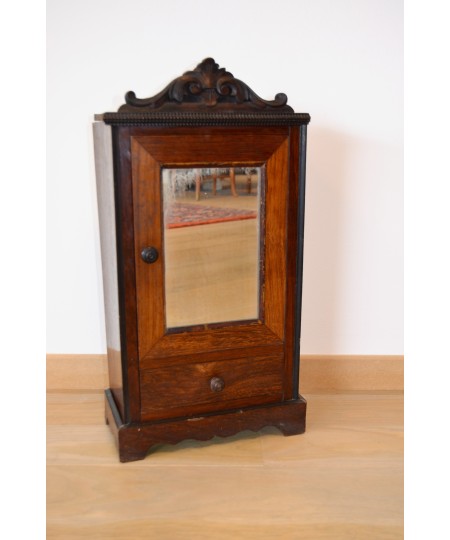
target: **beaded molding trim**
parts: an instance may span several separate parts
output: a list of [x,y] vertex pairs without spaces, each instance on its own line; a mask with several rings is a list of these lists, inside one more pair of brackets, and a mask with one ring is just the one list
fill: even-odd
[[94,119],[99,120],[111,125],[145,126],[166,126],[187,127],[210,126],[277,126],[284,125],[288,126],[301,125],[307,125],[310,121],[310,115],[306,113],[211,113],[175,113],[169,112],[161,113],[122,113],[105,113],[101,115],[96,115]]

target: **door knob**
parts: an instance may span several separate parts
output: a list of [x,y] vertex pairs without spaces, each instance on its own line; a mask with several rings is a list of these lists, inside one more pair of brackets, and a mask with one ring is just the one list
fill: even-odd
[[153,263],[158,259],[159,255],[158,250],[154,247],[146,247],[142,249],[141,253],[141,257],[143,261],[149,264]]
[[213,392],[219,392],[223,390],[225,386],[224,380],[219,377],[213,377],[210,381],[210,387]]

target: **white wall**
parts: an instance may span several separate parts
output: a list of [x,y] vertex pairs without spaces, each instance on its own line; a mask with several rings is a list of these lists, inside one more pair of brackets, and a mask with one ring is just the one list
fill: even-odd
[[134,90],[139,98],[151,96],[180,74],[210,55],[264,98],[272,99],[277,92],[285,92],[295,110],[312,114],[308,141],[306,227],[302,345],[302,354],[403,354],[403,164],[402,151],[403,42],[402,1],[394,0],[230,0],[224,3],[201,0],[123,0],[48,0],[48,236],[47,243],[48,291],[47,350],[53,353],[105,353],[104,321],[91,126],[94,113],[117,110],[127,90]]

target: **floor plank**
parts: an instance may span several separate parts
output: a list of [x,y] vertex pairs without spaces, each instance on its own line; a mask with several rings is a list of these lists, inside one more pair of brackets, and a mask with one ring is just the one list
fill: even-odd
[[119,464],[112,437],[103,422],[103,397],[99,394],[49,393],[48,412],[48,538],[62,540],[85,538],[137,539],[252,539],[341,539],[353,538],[376,539],[399,539],[403,537],[403,396],[399,394],[308,394],[307,431],[302,436],[284,437],[274,428],[266,428],[258,433],[246,432],[227,439],[216,438],[206,442],[186,441],[177,445],[161,445],[143,461]]

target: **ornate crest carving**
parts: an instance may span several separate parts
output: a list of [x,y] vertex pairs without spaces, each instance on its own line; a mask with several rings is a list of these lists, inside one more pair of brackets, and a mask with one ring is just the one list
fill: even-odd
[[293,113],[293,109],[287,105],[287,96],[282,93],[276,94],[274,101],[266,101],[261,98],[248,86],[216,63],[213,58],[206,58],[193,71],[189,71],[174,80],[163,90],[158,94],[152,97],[143,99],[137,98],[134,92],[130,91],[125,96],[126,104],[119,108],[119,113],[134,112],[167,111],[197,111],[201,110],[214,112],[214,110],[243,112],[248,111],[254,112],[259,111],[285,113]]

